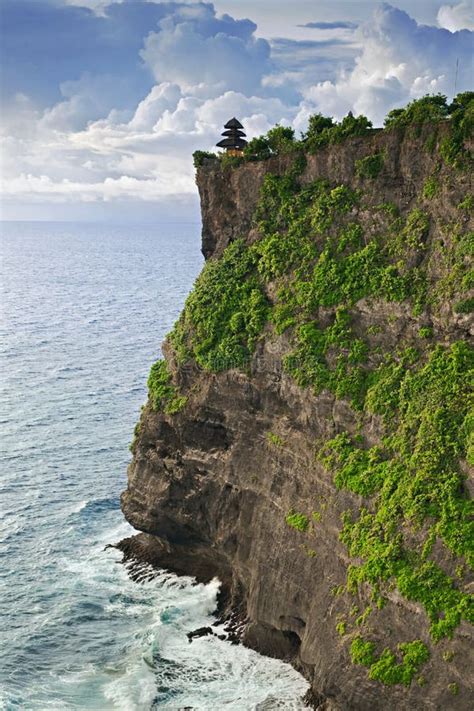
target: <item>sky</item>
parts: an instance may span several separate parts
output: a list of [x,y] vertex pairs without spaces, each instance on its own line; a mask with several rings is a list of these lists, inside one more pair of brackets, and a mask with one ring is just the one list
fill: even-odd
[[195,149],[212,150],[226,121],[235,114],[244,124],[249,138],[263,133],[278,122],[304,132],[309,115],[318,112],[340,119],[349,111],[366,114],[378,127],[389,110],[428,93],[452,93],[472,89],[474,21],[471,2],[448,3],[436,0],[398,0],[394,5],[366,0],[220,0],[212,2],[139,0],[0,0],[1,53],[1,218],[7,220],[76,220],[122,222],[193,221],[199,219],[192,155]]

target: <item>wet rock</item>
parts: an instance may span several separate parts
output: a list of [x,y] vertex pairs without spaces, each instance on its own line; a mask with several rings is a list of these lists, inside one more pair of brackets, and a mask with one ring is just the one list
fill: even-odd
[[205,636],[212,635],[214,634],[212,628],[207,626],[208,627],[202,627],[195,630],[186,634],[189,642],[191,643],[193,639],[199,638]]

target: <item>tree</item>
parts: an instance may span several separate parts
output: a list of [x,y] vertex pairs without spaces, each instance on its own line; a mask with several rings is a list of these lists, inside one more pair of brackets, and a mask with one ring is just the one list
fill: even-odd
[[270,150],[274,154],[279,154],[291,151],[294,146],[295,141],[294,138],[294,128],[278,125],[277,125],[267,132],[267,139]]
[[311,139],[317,136],[326,129],[331,128],[334,124],[332,117],[327,117],[319,113],[310,115],[308,122],[308,127],[306,133],[303,134],[303,140]]
[[384,125],[387,129],[396,126],[405,126],[413,124],[422,124],[428,122],[437,122],[448,117],[449,111],[446,96],[439,94],[437,95],[428,95],[411,102],[403,109],[395,109],[389,112],[385,120]]
[[252,139],[244,149],[244,155],[247,159],[259,160],[268,158],[274,155],[279,155],[291,152],[297,145],[294,135],[294,129],[285,126],[277,125],[269,130],[267,134]]
[[262,135],[254,138],[249,141],[247,145],[244,149],[244,157],[251,160],[262,160],[270,157],[271,153],[269,145],[266,136]]

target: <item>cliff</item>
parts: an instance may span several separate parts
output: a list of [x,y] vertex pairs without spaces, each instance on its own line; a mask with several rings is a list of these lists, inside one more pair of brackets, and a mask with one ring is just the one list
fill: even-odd
[[443,162],[438,148],[451,129],[445,126],[375,132],[303,156],[297,152],[227,168],[214,159],[205,160],[197,173],[203,220],[203,251],[208,261],[174,330],[164,345],[165,361],[154,365],[149,379],[150,397],[138,425],[122,508],[128,521],[142,533],[121,543],[124,554],[206,580],[217,574],[223,584],[221,609],[238,611],[245,622],[243,641],[263,653],[289,659],[311,681],[313,707],[324,709],[469,709],[472,703],[472,575],[472,533],[469,512],[473,460],[467,453],[472,420],[469,416],[469,377],[472,373],[472,234],[469,230],[472,196],[469,170]]

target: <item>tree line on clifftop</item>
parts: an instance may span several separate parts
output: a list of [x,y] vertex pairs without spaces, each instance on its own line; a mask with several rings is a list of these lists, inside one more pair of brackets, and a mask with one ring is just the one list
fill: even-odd
[[[224,154],[219,156],[214,153],[199,150],[194,152],[193,156],[195,168],[200,167],[206,159],[220,159],[222,166],[237,166],[244,162],[264,160],[274,156],[289,154],[302,150],[311,154],[323,147],[339,143],[351,136],[363,136],[373,130],[372,122],[364,115],[354,116],[351,111],[339,123],[330,117],[317,113],[309,117],[307,130],[298,139],[293,128],[289,126],[276,125],[265,134],[251,139],[240,156]],[[387,115],[384,122],[384,128],[388,129],[413,126],[420,127],[426,123],[436,124],[446,120],[450,121],[452,125],[451,135],[445,139],[440,148],[442,156],[448,164],[455,165],[463,148],[464,141],[472,132],[474,125],[474,92],[459,93],[449,104],[445,95],[428,95],[411,102],[405,107],[391,110]]]

